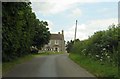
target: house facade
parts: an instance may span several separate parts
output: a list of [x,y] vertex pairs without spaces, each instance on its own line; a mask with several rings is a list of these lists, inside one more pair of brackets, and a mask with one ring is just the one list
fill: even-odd
[[64,31],[62,30],[61,34],[59,31],[58,34],[51,34],[49,43],[44,46],[43,49],[45,51],[50,51],[61,52],[65,52],[65,48],[64,35]]

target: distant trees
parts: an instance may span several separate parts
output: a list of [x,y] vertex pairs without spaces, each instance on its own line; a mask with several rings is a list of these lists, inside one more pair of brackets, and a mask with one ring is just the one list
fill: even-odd
[[70,53],[73,47],[74,41],[71,40],[70,42],[68,41],[66,46],[67,48],[66,49],[68,53]]
[[[80,55],[83,55],[88,56],[92,58],[100,61],[109,62],[113,64],[113,65],[117,65],[118,63],[118,52],[120,45],[119,46],[120,40],[120,36],[119,29],[120,31],[120,27],[119,23],[116,27],[113,23],[113,25],[110,25],[108,30],[100,31],[94,33],[94,35],[93,35],[86,40],[81,41],[77,41],[74,45],[72,42],[74,41],[68,42],[67,49],[67,51],[72,53],[76,53]],[[71,46],[72,48],[72,49],[70,48]],[[69,49],[71,50],[68,50]]]
[[67,53],[70,53],[71,52],[73,48],[73,44],[75,44],[75,42],[79,42],[81,40],[77,39],[74,41],[70,40],[70,43],[68,40],[66,46]]
[[48,43],[50,35],[50,33],[46,27],[47,26],[48,26],[47,22],[41,21],[39,21],[36,17],[35,13],[32,12],[32,9],[30,5],[32,3],[28,2],[3,2],[2,5],[2,49],[3,47],[2,53],[3,51],[2,55],[3,55],[2,57],[3,61],[10,61],[16,58],[30,53],[30,47],[33,46],[37,46],[39,48],[43,46],[44,44]]

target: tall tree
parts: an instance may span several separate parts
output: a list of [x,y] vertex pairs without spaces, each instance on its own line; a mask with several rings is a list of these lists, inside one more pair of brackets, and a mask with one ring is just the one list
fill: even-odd
[[[28,2],[3,2],[2,5],[2,27],[3,25],[2,30],[2,34],[3,38],[2,39],[3,53],[2,55],[3,61],[10,61],[20,56],[22,56],[30,53],[30,48],[33,44],[37,46],[42,46],[48,42],[49,40],[50,33],[46,27],[48,25],[47,22],[39,21],[36,17],[36,16],[32,11],[32,9],[30,5],[32,3]],[[34,41],[38,39],[38,41],[40,41],[41,42]]]

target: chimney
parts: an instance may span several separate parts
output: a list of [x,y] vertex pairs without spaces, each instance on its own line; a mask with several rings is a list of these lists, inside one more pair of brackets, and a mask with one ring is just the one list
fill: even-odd
[[60,32],[57,33],[60,34]]
[[64,35],[64,31],[62,29],[62,35]]

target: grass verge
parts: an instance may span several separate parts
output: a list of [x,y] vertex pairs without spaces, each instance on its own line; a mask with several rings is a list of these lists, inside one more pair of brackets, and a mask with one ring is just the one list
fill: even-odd
[[27,56],[20,57],[15,60],[8,62],[6,62],[2,63],[2,73],[3,75],[12,69],[15,65],[20,64],[27,61],[31,60],[31,59],[35,56],[31,54],[29,55],[25,55]]
[[9,71],[13,68],[18,64],[19,64],[29,61],[33,58],[37,56],[39,57],[40,56],[50,55],[57,54],[64,54],[61,52],[44,52],[42,53],[32,54],[21,57],[17,58],[18,59],[8,62],[6,62],[2,63],[2,73],[3,75]]
[[84,68],[91,73],[97,77],[101,79],[104,77],[111,77],[113,79],[119,79],[118,74],[118,67],[115,67],[108,64],[107,63],[103,64],[102,64],[98,61],[96,61],[90,58],[83,56],[81,56],[77,54],[71,54],[69,55],[70,59],[71,59],[79,65]]
[[65,54],[62,52],[40,52],[42,53],[33,54],[37,56],[42,55],[40,56],[49,55],[54,55],[61,54]]

